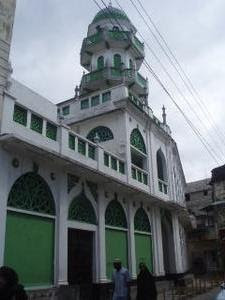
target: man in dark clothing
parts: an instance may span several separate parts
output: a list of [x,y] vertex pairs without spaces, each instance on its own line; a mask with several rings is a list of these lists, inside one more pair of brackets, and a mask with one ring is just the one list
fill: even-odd
[[144,263],[140,263],[139,267],[140,271],[137,278],[137,300],[156,300],[157,298],[157,292],[154,278]]
[[28,298],[25,291],[24,290],[23,286],[18,283],[18,276],[14,270],[8,267],[4,266],[0,268],[0,299],[3,300],[27,300]]

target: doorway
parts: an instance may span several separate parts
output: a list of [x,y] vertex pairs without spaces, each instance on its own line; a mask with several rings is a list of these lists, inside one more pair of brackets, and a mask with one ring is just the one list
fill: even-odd
[[68,229],[68,281],[71,286],[76,284],[81,285],[87,285],[92,283],[93,279],[93,232],[89,231],[72,229]]

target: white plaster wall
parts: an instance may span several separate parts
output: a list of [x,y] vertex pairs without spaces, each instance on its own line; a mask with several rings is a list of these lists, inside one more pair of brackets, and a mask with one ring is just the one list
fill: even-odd
[[17,102],[23,105],[37,114],[50,120],[50,121],[57,122],[57,106],[51,102],[47,99],[41,96],[27,87],[17,81],[13,79],[12,80],[12,84],[9,91],[10,94],[17,99]]
[[108,127],[112,131],[114,138],[115,139],[103,142],[99,143],[103,148],[113,153],[114,153],[124,159],[123,146],[126,142],[125,138],[125,134],[124,130],[122,130],[124,127],[125,120],[124,119],[124,113],[121,111],[116,111],[114,112],[109,114],[103,115],[98,116],[98,117],[87,120],[72,126],[71,127],[74,131],[86,137],[89,132],[94,128],[98,126],[104,126]]

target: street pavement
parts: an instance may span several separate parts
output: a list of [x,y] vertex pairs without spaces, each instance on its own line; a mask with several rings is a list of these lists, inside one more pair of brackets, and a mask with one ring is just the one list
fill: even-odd
[[196,300],[216,300],[217,296],[221,290],[220,288],[216,288],[212,290],[211,291],[201,295],[197,296],[191,299]]

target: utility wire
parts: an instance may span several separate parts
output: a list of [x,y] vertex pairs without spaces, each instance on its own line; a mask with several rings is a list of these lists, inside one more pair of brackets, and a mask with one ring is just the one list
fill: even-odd
[[[201,124],[206,131],[207,132],[208,130],[206,125],[205,124],[194,109],[186,97],[177,84],[166,68],[161,61],[154,51],[150,46],[148,42],[146,41],[141,33],[137,31],[141,37],[145,44],[157,61],[163,70],[166,74],[177,90],[183,99],[187,104],[189,108]],[[212,134],[211,132],[207,133],[209,134],[213,142],[217,147],[217,151],[218,150],[220,154],[222,159],[220,160],[223,162],[225,158],[224,154],[220,147],[221,147],[220,145]],[[118,2],[117,0],[116,1],[121,10],[124,11],[124,10]],[[224,145],[225,147],[225,142]]]
[[[157,33],[164,44],[167,50],[166,52],[164,47],[145,19],[144,17],[134,2],[134,0],[130,0],[130,1],[145,23],[156,41],[160,47],[161,49],[168,59],[170,63],[176,71],[193,98],[200,108],[205,117],[212,127],[215,133],[219,138],[220,142],[222,142],[224,147],[225,145],[225,135],[216,124],[213,119],[213,117],[202,100],[199,94],[191,81],[189,77],[184,70],[176,57],[170,48],[168,44],[153,21],[149,14],[144,7],[140,0],[137,0],[142,9]],[[120,6],[117,0],[116,1],[119,6]],[[172,56],[173,60],[171,59],[170,55]],[[167,51],[170,53],[168,55]]]
[[[207,151],[216,163],[219,164],[217,157],[214,153],[214,150],[201,134],[197,128],[195,128],[195,127],[191,121],[186,115],[174,99],[170,92],[168,91],[160,79],[153,70],[146,60],[145,58],[144,60],[144,64],[148,70],[156,80],[160,86],[161,86],[164,91],[169,97],[177,108],[181,113],[188,124],[201,142]],[[118,24],[121,29],[122,32],[123,30],[123,29],[121,25],[115,16],[114,17],[111,12],[110,10],[103,0],[100,0],[108,11],[109,15],[113,16],[110,18],[112,25],[116,24],[111,21],[113,20]],[[100,10],[102,9],[102,8],[96,0],[93,0]],[[129,35],[127,34],[128,39],[130,39]]]

